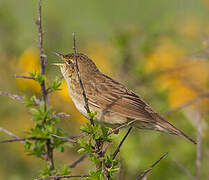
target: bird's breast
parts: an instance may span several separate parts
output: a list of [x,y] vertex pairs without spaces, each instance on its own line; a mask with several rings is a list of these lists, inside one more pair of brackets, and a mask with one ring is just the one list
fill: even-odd
[[[95,120],[101,122],[99,123],[112,124],[122,124],[128,121],[126,117],[123,117],[118,114],[114,112],[106,112],[97,105],[95,105],[89,102],[89,104],[88,104],[91,111],[96,111],[97,113]],[[89,118],[86,111],[85,107],[85,103],[80,86],[80,84],[72,81],[67,83],[68,89],[69,94],[72,100],[76,107],[79,111],[81,113],[87,118]],[[89,86],[88,88],[90,88]]]

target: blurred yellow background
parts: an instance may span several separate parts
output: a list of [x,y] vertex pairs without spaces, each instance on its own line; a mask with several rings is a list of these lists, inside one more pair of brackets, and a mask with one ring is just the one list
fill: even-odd
[[[196,0],[184,1],[180,0],[170,1],[163,0],[155,1],[137,0],[127,1],[123,0],[89,1],[78,1],[62,0],[58,1],[43,1],[44,48],[48,59],[47,74],[47,82],[61,75],[59,69],[49,64],[61,61],[52,53],[56,51],[62,53],[72,53],[72,32],[76,32],[79,51],[88,55],[96,64],[101,71],[131,88],[142,97],[159,112],[163,114],[173,109],[181,106],[197,97],[201,94],[209,91],[209,0]],[[32,96],[33,95],[40,96],[40,88],[37,83],[27,79],[15,79],[14,75],[27,75],[31,72],[40,71],[39,52],[37,45],[38,33],[34,21],[37,17],[37,1],[27,0],[18,1],[12,0],[8,1],[4,0],[0,2],[0,90],[16,94]],[[162,179],[171,180],[184,180],[189,179],[186,175],[176,164],[174,160],[181,164],[195,176],[196,172],[195,160],[196,156],[196,147],[183,139],[173,136],[156,132],[134,130],[128,138],[121,150],[123,169],[122,179],[135,179],[138,174],[146,168],[163,153],[169,151],[168,157],[155,167],[147,179],[154,180]],[[186,133],[195,138],[197,134],[197,117],[201,112],[202,138],[202,179],[208,179],[209,156],[208,149],[209,99],[201,98],[199,104],[195,103],[165,116],[171,122]],[[0,180],[15,180],[36,178],[43,163],[40,159],[25,155],[22,143],[17,142],[13,143],[1,144],[0,160]],[[33,125],[28,112],[21,102],[0,95],[0,126],[12,132],[21,137],[25,137],[27,132]],[[66,84],[63,79],[61,90],[50,95],[50,102],[56,111],[69,113],[70,117],[62,119],[58,125],[71,135],[78,133],[80,125],[88,121],[76,110],[68,95]],[[69,164],[79,157],[75,149],[66,147],[64,153],[55,152],[56,165]],[[72,172],[84,173],[89,171],[90,162],[86,159]],[[115,139],[115,146],[120,140],[125,131],[124,129]],[[0,139],[9,138],[4,133],[0,132]]]

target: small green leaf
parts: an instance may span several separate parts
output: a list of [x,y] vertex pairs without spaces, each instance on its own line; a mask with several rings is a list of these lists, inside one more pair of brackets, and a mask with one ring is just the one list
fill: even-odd
[[62,152],[64,152],[64,147],[60,145],[56,147],[57,151]]
[[64,165],[60,172],[60,175],[68,175],[72,172],[71,171],[68,167],[69,166]]
[[25,144],[24,146],[26,151],[29,151],[32,145],[32,144],[28,139],[27,141],[26,139]]
[[81,153],[85,153],[87,151],[83,148],[80,148],[77,152],[81,154]]
[[86,127],[83,125],[81,125],[80,130],[84,132],[88,132]]
[[62,81],[57,77],[56,76],[55,80],[50,83],[48,83],[49,92],[51,93],[52,92],[56,91],[61,90],[60,87],[62,83]]
[[30,110],[29,110],[31,114],[35,115],[39,115],[39,111],[35,108],[30,108]]

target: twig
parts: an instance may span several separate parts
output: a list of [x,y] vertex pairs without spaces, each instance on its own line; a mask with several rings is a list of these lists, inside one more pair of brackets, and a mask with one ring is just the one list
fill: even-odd
[[106,165],[103,159],[102,164],[102,169],[104,176],[105,180],[109,180],[109,176],[107,174]]
[[[45,70],[46,66],[44,58],[47,56],[44,54],[43,43],[43,37],[42,20],[42,0],[39,0],[38,9],[38,17],[36,23],[38,27],[39,36],[38,43],[39,48],[40,52],[40,60],[41,64],[40,68],[42,76],[43,75],[45,75]],[[46,95],[45,81],[42,81],[41,86],[41,94],[42,100],[46,101],[44,100],[46,100],[47,93]]]
[[[38,138],[32,137],[29,137],[25,138],[16,138],[12,139],[0,140],[0,143],[5,143],[19,141],[23,142],[27,140],[39,140],[48,139],[46,138]],[[24,142],[24,144],[25,144],[25,143]]]
[[16,138],[20,138],[11,132],[1,127],[0,126],[0,131],[1,131],[7,134],[12,137]]
[[[7,92],[0,91],[0,95],[4,95],[16,100],[18,100],[25,101],[25,97],[20,95],[14,94]],[[40,104],[40,100],[36,98],[34,103],[36,104],[34,105],[39,105]]]
[[[41,138],[31,137],[21,138],[17,137],[13,139],[0,140],[0,143],[5,143],[9,142],[22,141],[23,142],[27,140],[44,140],[42,139],[47,140],[49,140],[49,138]],[[50,135],[60,139],[64,140],[64,141],[73,143],[78,144],[78,142],[70,138],[63,137],[52,134]]]
[[70,115],[66,113],[62,112],[58,113],[50,117],[50,118],[54,118],[58,117],[62,118],[65,117],[69,117]]
[[125,135],[118,146],[113,154],[113,159],[115,159],[115,158],[119,152],[122,145],[125,140],[129,134],[133,127],[130,127]]
[[11,142],[20,141],[24,143],[25,144],[24,142],[26,142],[24,141],[30,139],[28,138],[16,138],[12,139],[0,140],[0,143],[6,143]]
[[82,155],[79,159],[78,159],[72,163],[72,164],[67,167],[70,168],[74,168],[87,157],[87,154]]
[[[91,113],[88,103],[88,99],[86,95],[86,94],[82,80],[78,65],[77,56],[76,43],[75,32],[73,32],[73,47],[75,60],[76,64],[75,62],[77,74],[79,81],[81,89],[85,104],[85,106],[84,106],[88,114]],[[91,119],[90,117],[90,121],[93,126],[94,124],[92,117]]]
[[78,144],[78,142],[70,138],[60,136],[53,134],[51,134],[51,136],[61,139],[65,141],[67,141],[73,143]]
[[[11,132],[1,127],[0,126],[0,131],[1,131],[7,134],[12,137],[13,137],[17,139],[18,139],[20,138]],[[0,143],[4,143],[5,142],[2,142],[6,140],[2,140],[1,142],[0,140]],[[26,144],[24,142],[21,143]]]
[[8,96],[13,99],[21,100],[25,100],[24,96],[19,96],[21,95],[14,94],[7,92],[0,91],[0,95],[3,95]]
[[75,135],[68,137],[72,139],[80,137],[84,137],[88,135],[86,132],[81,132],[83,133],[80,133],[76,135]]
[[35,78],[30,76],[19,75],[15,75],[14,74],[15,78],[19,78],[30,79],[35,80]]
[[129,122],[121,125],[113,129],[112,128],[112,132],[111,130],[108,135],[109,135],[116,132],[120,129],[131,125],[132,124],[138,120],[133,120]]
[[201,178],[201,133],[202,129],[201,120],[200,103],[198,100],[197,106],[197,110],[198,108],[197,113],[198,113],[197,116],[197,140],[196,155],[196,180],[200,180]]
[[[40,52],[40,62],[41,66],[40,67],[41,75],[45,75],[46,74],[45,72],[47,60],[45,53],[44,55],[43,42],[43,37],[42,20],[42,0],[39,0],[38,7],[38,17],[36,23],[38,27],[39,38],[38,39],[38,44]],[[46,144],[47,153],[47,159],[49,166],[50,164],[50,169],[54,169],[53,151],[53,148],[51,146],[51,140],[49,139]],[[44,79],[41,83],[41,98],[45,103],[44,102],[45,108],[46,111],[47,107],[47,93],[46,88],[45,81]],[[46,61],[45,59],[46,57]]]
[[79,178],[89,177],[89,175],[87,174],[78,174],[74,175],[66,175],[56,176],[52,176],[45,178],[38,178],[34,180],[48,180],[53,179],[66,178],[81,177]]
[[185,172],[183,173],[187,175],[187,178],[188,176],[191,180],[195,180],[194,176],[190,173],[190,171],[183,166],[183,165],[178,162],[174,160],[173,161],[179,169],[183,172]]
[[147,169],[140,174],[137,178],[136,180],[139,180],[143,178],[144,176],[145,178],[145,175],[151,171],[166,155],[167,157],[168,152],[167,152],[156,161]]
[[197,102],[198,100],[202,98],[209,97],[209,92],[208,91],[203,93],[202,93],[198,95],[198,96],[187,102],[177,107],[170,110],[163,114],[166,115],[167,115],[177,111],[181,109],[191,105]]

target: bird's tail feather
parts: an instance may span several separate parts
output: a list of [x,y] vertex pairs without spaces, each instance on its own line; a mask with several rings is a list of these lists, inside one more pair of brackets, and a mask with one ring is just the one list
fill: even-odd
[[[190,141],[194,144],[197,144],[196,141],[191,138],[183,132],[171,124],[167,121],[163,120],[165,119],[160,119],[160,120],[157,124],[162,128],[163,128],[165,132],[173,134],[178,135]],[[161,129],[160,131],[162,131]]]

